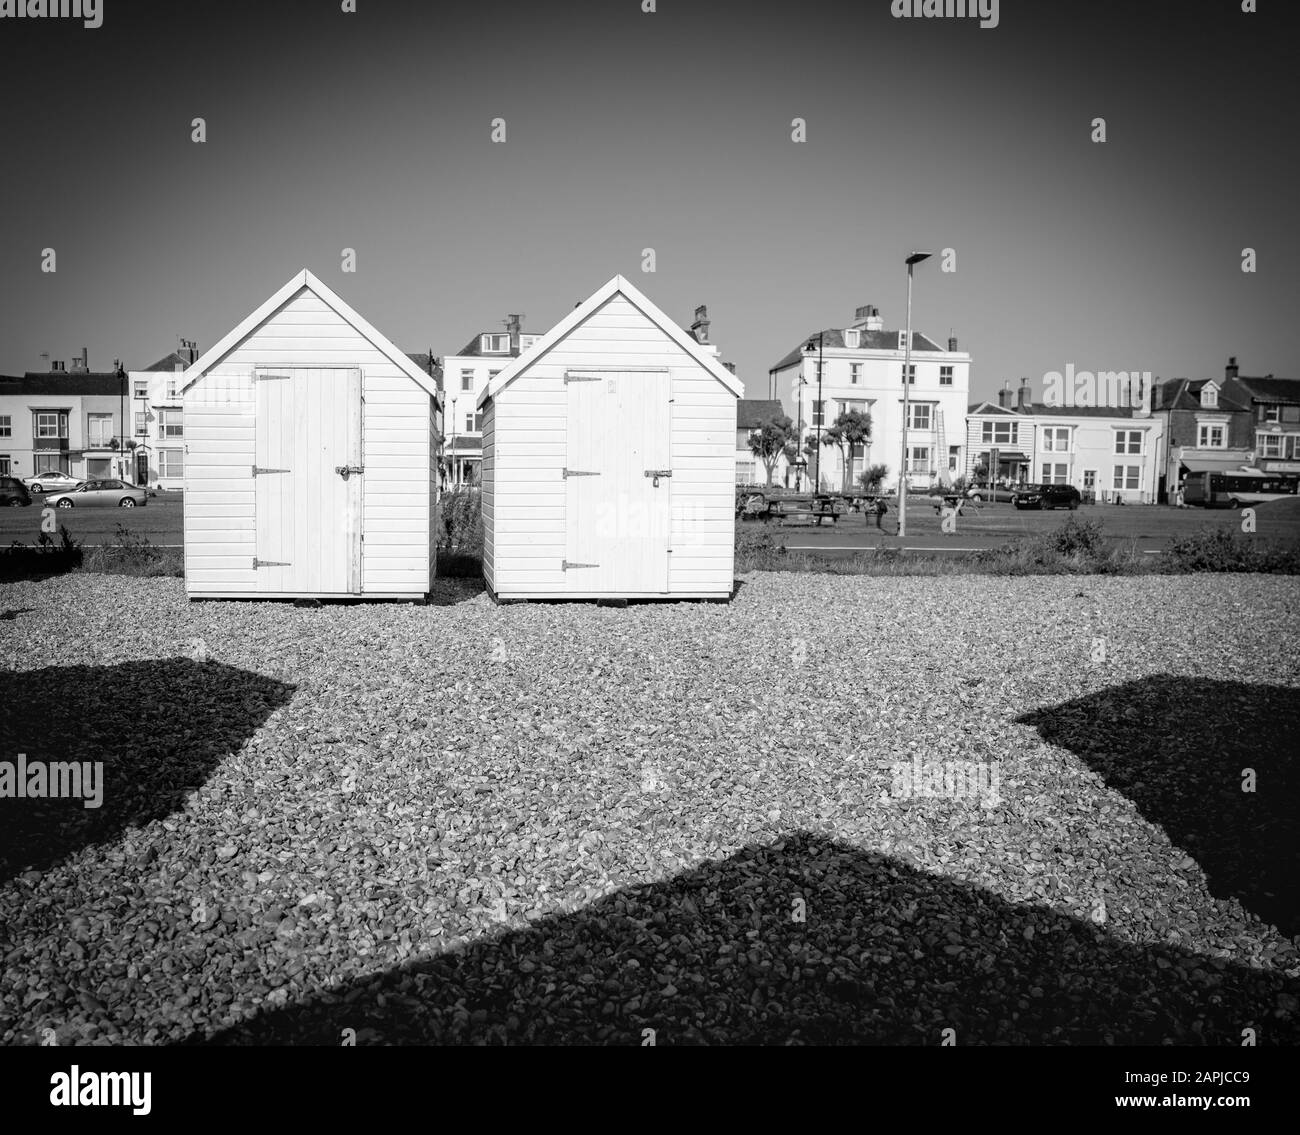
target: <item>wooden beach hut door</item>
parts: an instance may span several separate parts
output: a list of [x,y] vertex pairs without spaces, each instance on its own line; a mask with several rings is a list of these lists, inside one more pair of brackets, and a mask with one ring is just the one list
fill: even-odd
[[567,402],[565,591],[572,593],[664,594],[668,590],[672,487],[670,377],[667,370],[623,371],[570,371],[565,376]]
[[362,418],[361,372],[353,368],[260,368],[255,371],[256,427],[254,468],[256,541],[255,567],[259,592],[301,594],[361,594]]

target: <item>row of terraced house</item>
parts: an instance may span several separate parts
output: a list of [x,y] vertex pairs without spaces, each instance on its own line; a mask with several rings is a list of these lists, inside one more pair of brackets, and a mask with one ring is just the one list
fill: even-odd
[[[789,487],[857,488],[861,475],[874,464],[888,467],[881,487],[894,492],[903,455],[903,370],[908,360],[906,481],[914,491],[965,478],[1075,485],[1087,500],[1136,504],[1165,501],[1191,472],[1253,468],[1266,472],[1300,472],[1300,380],[1239,375],[1235,357],[1219,379],[1169,379],[1130,384],[1123,406],[1054,406],[1024,378],[1016,390],[1006,381],[994,401],[970,402],[971,355],[950,336],[945,346],[914,330],[909,361],[904,331],[885,328],[878,307],[860,306],[847,326],[819,330],[806,337],[768,371],[767,397],[739,400],[736,435],[736,482],[764,485],[769,472],[749,446],[750,435],[775,416],[787,416],[799,440],[792,461],[782,456],[773,470],[773,483]],[[43,360],[42,370],[0,380],[0,473],[23,477],[57,469],[79,477],[112,476],[158,489],[182,488],[186,437],[178,380],[199,354],[195,342],[180,338],[178,348],[142,370],[90,371],[86,349],[70,362]],[[510,314],[499,329],[477,331],[457,353],[438,358],[431,352],[409,354],[442,393],[440,475],[444,484],[474,484],[481,475],[483,439],[478,397],[494,377],[542,337],[523,331],[523,315]],[[816,444],[842,413],[856,410],[871,416],[870,440],[844,448]],[[699,306],[688,331],[704,351],[720,359],[718,347],[710,342],[708,308]]]
[[[888,467],[881,488],[896,491],[905,454],[909,489],[922,490],[958,480],[1071,484],[1090,502],[1137,504],[1165,502],[1191,473],[1251,469],[1266,473],[1300,473],[1300,380],[1239,375],[1236,357],[1229,360],[1222,379],[1160,379],[1124,374],[1110,405],[1059,405],[1022,378],[1017,389],[1005,381],[995,401],[969,401],[971,358],[950,336],[945,347],[914,330],[909,360],[904,331],[885,329],[877,308],[864,305],[847,327],[822,329],[805,338],[769,371],[768,398],[740,401],[737,425],[736,480],[738,484],[768,484],[768,469],[751,448],[750,438],[776,415],[788,419],[797,438],[791,459],[781,456],[772,470],[772,483],[787,488],[817,487],[833,491],[859,490],[861,474],[876,464]],[[843,412],[865,412],[871,419],[870,439],[850,447],[817,444]],[[907,442],[902,438],[904,365],[908,365]]]

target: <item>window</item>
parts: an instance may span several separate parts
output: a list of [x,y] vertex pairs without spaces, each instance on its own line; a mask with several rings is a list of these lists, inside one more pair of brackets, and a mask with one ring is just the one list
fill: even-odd
[[1284,435],[1276,434],[1260,434],[1258,438],[1261,456],[1265,458],[1282,458],[1284,451]]
[[902,351],[906,349],[906,330],[901,330],[897,332],[898,337],[897,350]]
[[982,442],[991,443],[998,445],[1015,443],[1015,432],[1016,422],[996,422],[984,421],[982,425]]
[[10,415],[0,415],[0,437],[12,437],[12,419]]
[[143,399],[148,398],[148,380],[138,380],[133,380],[133,397]]
[[1063,463],[1042,463],[1042,483],[1049,484],[1068,484],[1068,465]]
[[949,446],[949,462],[948,467],[950,472],[955,472],[958,470],[960,454],[960,446]]
[[814,364],[815,374],[815,381],[820,382],[824,381],[824,361],[819,361]]
[[1285,423],[1293,423],[1300,422],[1300,406],[1292,406],[1290,405],[1281,407],[1281,420]]
[[856,385],[861,384],[862,368],[862,363],[850,363],[850,383]]
[[11,475],[12,470],[11,465],[11,459],[9,455],[0,455],[0,475]]
[[474,384],[474,371],[471,369],[462,369],[460,373],[461,391],[472,391]]
[[[907,385],[913,385],[916,381],[916,364],[910,364],[907,368]],[[900,385],[903,381],[903,369],[900,365]]]
[[909,453],[909,460],[908,473],[922,473],[930,471],[930,451],[928,447],[911,447]]
[[1142,454],[1142,441],[1143,431],[1137,430],[1127,431],[1121,430],[1116,432],[1114,453],[1119,454]]
[[746,485],[754,483],[754,475],[755,463],[752,461],[744,461],[738,460],[736,464],[735,483],[741,485]]
[[813,400],[812,420],[811,425],[817,427],[824,425],[824,401]]
[[843,412],[851,412],[866,413],[866,400],[841,400],[840,404]]
[[465,414],[464,428],[466,432],[473,432],[475,416],[474,412],[471,410]]
[[69,465],[69,459],[65,454],[51,453],[35,453],[34,458],[34,473],[38,474],[50,472],[70,472]]
[[856,349],[860,346],[859,337],[859,331],[855,329],[847,329],[844,333],[844,343],[846,348],[852,349]]
[[930,430],[932,421],[932,406],[928,403],[919,403],[909,402],[909,417],[908,428],[918,430]]
[[171,401],[177,400],[179,396],[179,378],[169,377],[166,381],[166,400]]
[[481,350],[485,352],[504,352],[509,350],[509,333],[498,333],[496,334],[482,334],[481,339]]
[[[103,477],[111,472],[111,458],[86,458],[86,472],[89,477]],[[113,488],[112,482],[104,482],[101,487],[108,488]]]
[[161,410],[159,414],[160,428],[159,436],[163,438],[178,438],[183,436],[182,412],[177,410]]
[[135,412],[133,416],[134,418],[134,433],[139,436],[143,436],[147,434],[147,414],[144,412]]
[[37,411],[34,416],[36,425],[35,434],[36,438],[68,438],[68,415],[66,411],[57,411],[41,412]]
[[88,414],[88,445],[93,448],[106,448],[113,436],[113,422],[111,414]]
[[1208,385],[1203,387],[1200,393],[1200,405],[1204,408],[1217,408],[1217,388]]
[[953,386],[953,365],[940,365],[939,385],[944,386]]
[[1113,486],[1114,490],[1136,490],[1140,488],[1140,466],[1134,465],[1115,465],[1113,471]]
[[183,477],[184,453],[183,449],[159,449],[159,462],[158,466],[159,476],[163,478],[179,478]]
[[1265,405],[1260,408],[1260,420],[1267,423],[1273,423],[1280,422],[1281,418],[1280,413],[1282,408],[1278,405]]
[[1041,449],[1045,452],[1069,452],[1070,427],[1048,427],[1043,430]]
[[1198,429],[1198,448],[1225,448],[1224,426],[1201,424]]
[[541,336],[534,334],[520,334],[520,348],[521,352],[530,348]]
[[489,371],[488,376],[489,383],[497,377],[501,373],[501,369],[497,368]]
[[850,450],[850,455],[851,459],[862,459],[865,455],[866,444],[862,442],[851,443]]

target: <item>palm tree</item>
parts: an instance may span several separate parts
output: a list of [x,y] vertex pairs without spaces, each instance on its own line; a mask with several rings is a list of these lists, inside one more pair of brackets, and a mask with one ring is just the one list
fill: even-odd
[[839,450],[844,471],[843,488],[846,493],[852,490],[852,454],[856,446],[869,444],[872,433],[872,421],[869,414],[854,410],[848,410],[840,413],[833,424],[823,433],[823,445],[833,445]]

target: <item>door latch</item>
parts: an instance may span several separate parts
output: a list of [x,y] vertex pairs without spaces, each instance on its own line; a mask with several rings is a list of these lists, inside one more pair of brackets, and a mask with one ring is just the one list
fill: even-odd
[[335,470],[346,482],[351,474],[360,474],[364,472],[364,467],[360,466],[338,466]]
[[659,487],[660,477],[672,477],[672,469],[664,470],[644,470],[644,476],[653,478],[653,487]]

